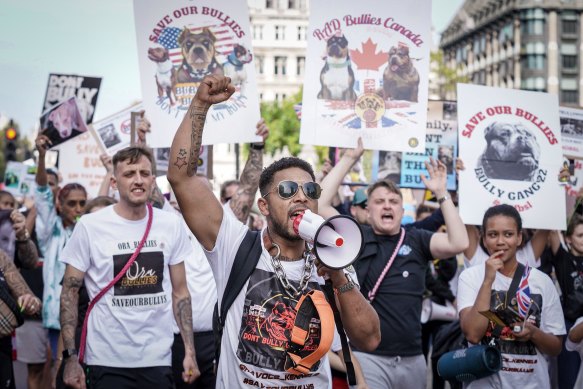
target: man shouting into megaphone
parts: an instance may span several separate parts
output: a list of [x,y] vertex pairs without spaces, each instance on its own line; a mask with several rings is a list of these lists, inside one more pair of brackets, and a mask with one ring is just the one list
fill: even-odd
[[[294,219],[307,211],[318,213],[318,201],[321,191],[310,165],[299,158],[283,158],[262,171],[259,183],[261,197],[258,201],[259,210],[266,217],[267,225],[256,239],[259,243],[258,255],[249,255],[240,262],[242,248],[247,246],[248,228],[222,209],[218,201],[204,181],[195,175],[205,119],[210,106],[228,100],[235,90],[229,78],[217,75],[204,77],[172,143],[168,177],[188,226],[204,248],[216,281],[219,301],[231,290],[226,286],[243,271],[244,264],[254,260],[257,264],[220,323],[224,325],[217,375],[217,388],[229,388],[250,386],[277,387],[290,382],[295,386],[325,388],[330,386],[331,379],[325,354],[331,343],[334,330],[326,303],[316,298],[324,281],[321,275],[327,274],[335,288],[344,292],[336,297],[345,330],[351,341],[362,350],[374,351],[380,341],[379,318],[346,271],[329,269],[322,267],[318,271],[315,259],[305,242],[294,230]],[[298,323],[298,301],[311,300],[312,315],[302,314],[303,323]]]

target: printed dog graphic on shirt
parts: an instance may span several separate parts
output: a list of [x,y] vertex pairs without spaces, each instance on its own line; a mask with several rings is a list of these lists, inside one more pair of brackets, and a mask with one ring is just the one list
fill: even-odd
[[485,129],[484,134],[487,144],[485,149],[478,162],[478,167],[482,167],[486,176],[492,179],[498,179],[522,181],[533,181],[537,170],[539,166],[540,148],[534,135],[526,128],[520,124],[515,124],[494,122]]

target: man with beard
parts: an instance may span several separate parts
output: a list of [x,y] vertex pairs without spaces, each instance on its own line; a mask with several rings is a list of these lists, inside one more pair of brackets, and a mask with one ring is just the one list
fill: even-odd
[[[342,271],[327,269],[319,265],[318,272],[312,256],[307,253],[306,244],[293,230],[294,218],[307,210],[318,213],[317,201],[320,191],[311,166],[299,158],[283,158],[262,171],[259,183],[261,197],[258,201],[259,211],[266,217],[267,227],[261,233],[262,252],[255,269],[248,282],[238,294],[226,317],[217,376],[217,388],[230,388],[251,385],[266,387],[279,387],[285,383],[296,386],[329,387],[331,379],[327,366],[327,356],[321,359],[300,375],[289,374],[284,367],[287,346],[290,341],[290,331],[284,331],[287,341],[276,339],[261,328],[274,308],[295,308],[295,301],[308,290],[318,290],[324,281],[320,275],[327,274],[337,291],[337,300],[346,332],[353,343],[366,350],[374,350],[380,341],[378,317],[359,291],[350,275]],[[225,101],[236,91],[228,77],[214,75],[204,77],[172,143],[168,177],[189,227],[204,248],[216,280],[219,299],[221,301],[230,274],[240,270],[233,267],[234,259],[248,228],[222,208],[208,186],[196,175],[196,167],[206,115],[211,105]],[[318,317],[310,317],[310,330],[306,335],[306,344],[318,343],[322,335],[322,324]]]
[[[171,325],[173,312],[185,345],[184,370],[182,377],[185,382],[192,382],[200,375],[195,361],[190,293],[187,288],[183,260],[190,255],[190,244],[180,218],[174,214],[154,208],[147,202],[154,187],[155,177],[152,173],[153,157],[149,150],[141,147],[130,147],[119,151],[114,155],[112,185],[119,193],[119,202],[81,218],[60,257],[66,268],[61,296],[61,324],[64,349],[63,356],[65,367],[63,377],[65,384],[77,388],[85,388],[85,376],[91,388],[131,387],[150,388],[173,388],[171,361],[171,347],[174,339]],[[75,330],[77,325],[79,289],[84,279],[91,302],[86,315],[85,324],[87,352],[84,359],[81,353],[85,346],[82,334],[79,359],[87,363],[86,372],[81,368],[75,347]],[[138,249],[139,253],[127,270],[125,266]],[[114,278],[121,273],[121,278],[112,286]]]

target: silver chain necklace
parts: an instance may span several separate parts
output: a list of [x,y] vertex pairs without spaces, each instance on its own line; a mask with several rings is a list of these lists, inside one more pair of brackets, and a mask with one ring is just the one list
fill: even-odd
[[303,294],[306,289],[315,265],[315,256],[311,250],[305,250],[303,256],[304,262],[303,273],[298,288],[294,287],[289,281],[284,270],[280,260],[281,250],[278,244],[272,241],[272,245],[277,248],[277,252],[275,256],[271,256],[271,262],[274,268],[275,272],[285,291],[292,299],[296,300]]

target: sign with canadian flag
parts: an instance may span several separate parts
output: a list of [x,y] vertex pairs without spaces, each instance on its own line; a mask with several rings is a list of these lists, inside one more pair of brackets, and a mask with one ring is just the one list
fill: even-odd
[[431,0],[421,0],[413,2],[364,0],[356,2],[343,0],[335,2],[332,8],[329,3],[321,1],[311,3],[305,78],[303,97],[300,143],[344,147],[355,147],[358,137],[363,137],[365,149],[424,152],[427,112],[431,14]]

